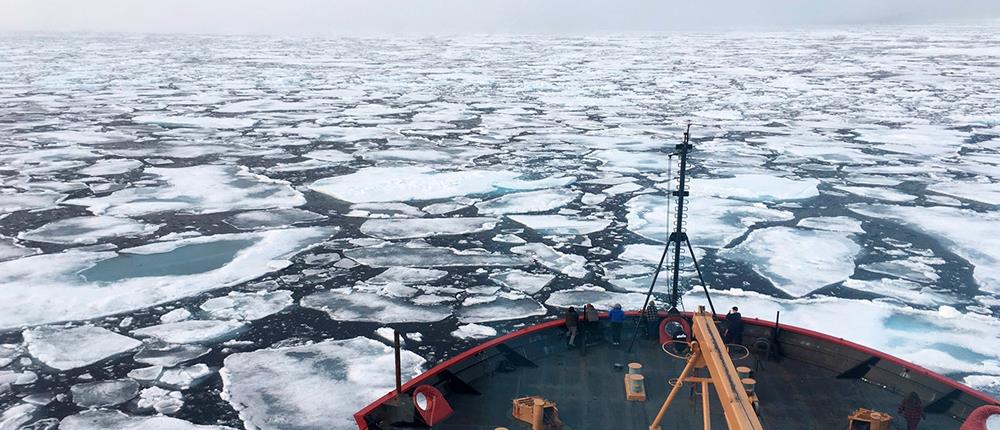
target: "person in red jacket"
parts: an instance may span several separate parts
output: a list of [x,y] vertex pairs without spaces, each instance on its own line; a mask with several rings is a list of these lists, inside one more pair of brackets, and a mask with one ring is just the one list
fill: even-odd
[[916,392],[910,392],[904,399],[897,410],[903,417],[907,423],[907,430],[916,430],[919,422],[925,417],[921,400],[919,396]]

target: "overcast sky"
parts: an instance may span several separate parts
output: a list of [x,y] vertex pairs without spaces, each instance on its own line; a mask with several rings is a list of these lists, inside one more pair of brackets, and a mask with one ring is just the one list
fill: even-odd
[[1000,18],[1000,0],[588,0],[0,0],[0,31],[87,31],[193,33],[323,35],[405,33],[590,33],[807,27],[883,23],[915,23],[991,19]]

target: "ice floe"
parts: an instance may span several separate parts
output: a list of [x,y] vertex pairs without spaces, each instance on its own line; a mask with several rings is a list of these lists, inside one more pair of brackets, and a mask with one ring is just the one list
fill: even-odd
[[447,275],[448,271],[433,269],[427,269],[403,267],[390,267],[379,274],[367,280],[366,283],[378,285],[393,283],[398,283],[408,285],[422,283],[433,282]]
[[750,265],[757,273],[766,278],[776,287],[793,296],[802,296],[822,287],[848,279],[855,271],[854,259],[861,249],[848,233],[817,230],[805,230],[786,227],[772,227],[752,231],[745,241],[733,248],[723,250],[719,255],[727,259],[744,262]]
[[152,337],[170,343],[184,344],[193,343],[219,343],[234,338],[243,332],[247,328],[246,324],[236,321],[191,320],[157,325],[134,330],[130,333],[134,336],[142,338]]
[[214,371],[206,365],[201,363],[190,366],[179,367],[164,369],[156,383],[163,387],[174,390],[187,390],[201,383],[210,376],[214,374]]
[[495,218],[473,217],[465,217],[463,218],[414,218],[392,219],[370,219],[361,225],[360,231],[367,235],[383,239],[403,239],[447,235],[462,235],[492,230],[499,221]]
[[153,167],[145,170],[146,174],[154,175],[163,185],[127,188],[102,197],[91,197],[68,200],[64,204],[85,206],[93,213],[99,215],[134,216],[167,211],[201,214],[254,209],[291,208],[306,203],[303,195],[284,182],[277,181],[253,174],[237,166],[207,165],[172,168]]
[[244,293],[234,292],[225,296],[209,299],[199,307],[213,318],[224,320],[254,321],[282,311],[293,305],[292,291],[280,290],[275,291],[264,291],[253,293]]
[[31,193],[24,193],[14,194],[0,193],[0,214],[29,210],[46,209],[55,207],[66,195],[52,192],[33,192]]
[[[380,342],[362,337],[344,340],[330,340],[309,345],[233,354],[225,358],[225,365],[221,372],[224,383],[223,397],[232,404],[247,427],[265,430],[291,429],[308,430],[344,430],[357,428],[352,415],[368,403],[392,390],[394,383],[392,371],[385,371],[394,367],[393,349]],[[425,360],[412,352],[404,350],[401,356],[403,382],[421,373]]]
[[581,194],[562,188],[555,188],[543,190],[510,194],[475,204],[480,214],[497,215],[522,213],[543,212],[559,208],[568,204],[575,200]]
[[139,399],[136,405],[140,410],[154,410],[158,413],[169,415],[177,413],[184,405],[182,393],[179,391],[172,391],[163,389],[159,387],[150,387],[142,389],[139,395]]
[[[136,362],[147,364],[157,367],[171,367],[200,358],[210,352],[211,348],[204,346],[193,344],[175,344],[167,343],[161,340],[154,339],[150,339],[145,342],[139,350],[133,357]],[[161,374],[157,372],[157,377]]]
[[558,251],[547,245],[540,243],[529,243],[524,245],[518,246],[511,248],[511,252],[518,254],[529,256],[542,265],[554,271],[559,272],[571,277],[580,278],[586,277],[589,273],[585,266],[587,261],[585,257],[573,254],[566,254]]
[[864,234],[865,232],[860,221],[846,216],[838,216],[836,217],[813,217],[800,219],[796,226],[800,227],[819,230],[836,231],[851,233]]
[[[936,182],[928,185],[927,189],[930,191],[943,194],[961,199],[974,201],[990,205],[1000,205],[1000,184],[996,183],[960,182]],[[997,168],[999,174],[1000,168]]]
[[11,239],[1,236],[0,237],[0,262],[8,260],[12,260],[36,254],[40,252],[38,249],[30,248],[19,245]]
[[326,216],[312,212],[294,208],[292,209],[277,209],[273,210],[245,212],[234,215],[226,219],[225,222],[241,230],[250,230],[288,227],[296,224],[305,223],[326,219]]
[[138,309],[247,281],[291,264],[288,259],[297,253],[325,240],[337,230],[330,228],[314,227],[199,237],[150,244],[117,252],[95,252],[77,251],[33,256],[0,263],[0,327],[5,328],[67,320],[81,320]]
[[793,179],[777,176],[761,174],[747,174],[728,178],[714,178],[708,179],[696,178],[691,181],[691,193],[699,196],[703,195],[752,201],[782,201],[808,199],[819,195],[817,187],[821,181],[811,178],[801,178]]
[[926,234],[938,240],[943,246],[971,263],[975,266],[973,275],[982,290],[1000,294],[1000,248],[994,239],[997,224],[1000,220],[1000,215],[992,212],[983,213],[970,210],[939,206],[928,207],[856,204],[848,208],[861,215],[874,218],[889,219]]
[[541,304],[520,292],[499,292],[493,295],[478,297],[467,297],[456,314],[461,322],[474,323],[496,321],[513,320],[536,316],[546,315],[547,311]]
[[367,202],[385,202],[438,199],[475,194],[486,194],[500,191],[515,190],[526,190],[568,185],[576,179],[572,177],[549,178],[536,180],[520,180],[521,174],[509,171],[470,170],[454,171],[438,171],[423,167],[369,167],[351,174],[319,180],[309,185],[313,190],[329,195],[338,199],[354,203]]
[[583,235],[593,233],[604,230],[611,224],[611,220],[599,219],[573,218],[560,215],[511,215],[507,217],[516,222],[543,234],[570,235]]
[[459,326],[456,330],[452,331],[451,335],[460,339],[484,339],[494,337],[498,334],[496,329],[491,327],[472,323]]
[[18,237],[23,240],[62,244],[92,244],[106,238],[119,237],[142,236],[150,235],[159,229],[163,225],[157,224],[149,224],[127,218],[123,218],[108,216],[85,216],[65,219],[49,223],[35,229],[20,233]]
[[366,321],[388,323],[417,322],[433,322],[440,321],[452,315],[452,309],[448,306],[436,305],[415,305],[405,299],[389,297],[373,293],[356,291],[349,288],[341,288],[317,292],[302,298],[300,302],[301,306],[326,312],[333,319],[339,321]]
[[137,160],[125,159],[108,159],[106,160],[100,160],[88,167],[79,170],[78,173],[86,175],[97,176],[109,176],[127,173],[143,166],[143,163]]
[[557,291],[550,295],[545,305],[562,309],[572,306],[581,309],[586,304],[593,304],[598,310],[609,310],[616,304],[621,304],[624,309],[635,310],[641,309],[645,301],[645,293],[629,293],[611,292],[599,287],[584,286],[571,289]]
[[890,188],[854,186],[843,186],[839,185],[832,188],[863,197],[890,202],[908,202],[916,199],[916,197],[911,195],[900,192]]
[[140,386],[137,382],[129,379],[118,379],[120,380],[100,381],[77,384],[71,387],[71,391],[74,403],[83,408],[99,408],[119,405],[128,401],[134,398],[138,395]]
[[372,267],[443,267],[476,266],[499,267],[528,265],[531,261],[519,256],[494,253],[478,250],[471,250],[461,251],[449,248],[422,246],[412,246],[396,244],[383,244],[378,246],[350,249],[345,251],[345,255],[365,265]]
[[132,118],[132,121],[139,124],[153,124],[168,128],[201,128],[224,129],[235,129],[248,128],[254,126],[257,122],[256,120],[247,118],[219,117],[170,116],[162,115],[139,115]]
[[555,275],[547,274],[536,274],[527,272],[520,270],[509,270],[489,275],[490,279],[497,284],[512,290],[521,292],[530,295],[535,294],[545,287],[555,279]]
[[[686,229],[693,245],[709,247],[722,247],[743,235],[748,228],[757,222],[790,220],[794,215],[790,212],[766,207],[762,204],[710,197],[693,196],[688,202],[687,210],[698,215],[696,219],[688,222]],[[668,229],[667,197],[658,195],[640,195],[626,202],[628,229],[646,238],[661,242],[666,242]],[[675,222],[672,216],[669,221],[671,226]],[[670,214],[676,215],[673,207]]]
[[24,330],[22,334],[28,351],[33,357],[50,368],[62,371],[70,370],[91,365],[107,359],[125,354],[138,348],[142,344],[138,340],[118,334],[103,328],[91,326],[83,326],[71,328],[64,328],[43,326]]
[[179,419],[161,416],[130,416],[115,410],[94,410],[68,416],[59,423],[59,430],[105,430],[109,429],[126,430],[149,430],[153,429],[172,430],[235,430],[229,427],[209,425],[198,425]]

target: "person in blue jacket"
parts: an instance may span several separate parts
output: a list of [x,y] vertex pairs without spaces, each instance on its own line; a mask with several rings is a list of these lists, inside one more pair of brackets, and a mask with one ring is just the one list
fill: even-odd
[[612,345],[619,345],[621,341],[621,337],[625,316],[625,314],[622,308],[621,304],[615,304],[613,308],[609,312],[609,320],[611,328],[612,338]]

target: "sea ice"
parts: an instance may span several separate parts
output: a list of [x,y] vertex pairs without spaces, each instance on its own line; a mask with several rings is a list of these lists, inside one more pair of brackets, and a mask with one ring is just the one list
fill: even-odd
[[379,285],[393,283],[398,283],[406,285],[433,282],[447,275],[448,271],[433,269],[427,269],[403,267],[390,267],[381,273],[367,280],[368,284]]
[[943,246],[971,263],[975,266],[973,275],[980,287],[985,291],[1000,293],[1000,248],[994,239],[997,224],[1000,220],[1000,216],[996,213],[975,211],[948,207],[926,207],[857,204],[848,206],[850,210],[861,215],[881,219],[890,219],[936,238]]
[[365,168],[351,174],[324,179],[314,182],[309,186],[314,190],[342,200],[354,203],[367,202],[385,202],[439,199],[474,194],[486,194],[499,191],[516,190],[526,190],[567,185],[576,179],[572,177],[551,178],[536,180],[520,180],[521,174],[509,171],[467,170],[442,172],[427,167],[373,167]]
[[901,279],[884,279],[863,281],[853,279],[849,279],[843,282],[844,287],[868,293],[872,293],[899,300],[905,303],[933,307],[949,304],[953,304],[955,300],[946,293],[923,284]]
[[345,251],[345,255],[362,264],[372,267],[442,267],[473,266],[490,267],[521,266],[529,264],[531,261],[519,256],[491,253],[484,251],[461,251],[449,248],[445,248],[422,246],[411,246],[395,244],[384,244],[379,246],[351,249]]
[[10,213],[27,210],[46,209],[56,207],[59,202],[65,197],[65,195],[51,192],[35,192],[33,193],[28,193],[10,194],[0,193],[0,214]]
[[545,315],[547,311],[544,306],[520,292],[499,292],[485,300],[476,300],[479,298],[466,298],[456,315],[460,321],[470,323],[512,320]]
[[611,224],[611,220],[598,219],[572,218],[560,215],[512,215],[507,217],[516,222],[543,234],[568,235],[583,235],[592,233],[603,230]]
[[253,126],[259,121],[248,118],[220,117],[167,116],[163,115],[140,115],[132,118],[132,121],[139,124],[153,124],[168,128],[199,128],[222,129],[239,129],[248,128]]
[[859,266],[859,268],[873,273],[878,273],[921,283],[933,283],[939,280],[940,278],[935,269],[920,258],[908,258],[910,259],[895,260],[872,263]]
[[543,212],[559,208],[574,201],[580,194],[563,188],[555,188],[543,190],[509,194],[493,199],[477,203],[476,206],[480,214],[497,215],[522,213]]
[[34,358],[51,368],[63,371],[89,366],[107,359],[125,354],[139,347],[141,342],[100,327],[86,326],[67,328],[43,326],[24,330],[22,334],[28,351]]
[[[936,182],[926,186],[929,191],[935,192],[966,200],[974,201],[990,205],[1000,205],[1000,184],[996,183],[958,182]],[[1000,168],[994,167],[998,172],[1000,175]]]
[[138,329],[131,332],[134,336],[143,338],[152,337],[170,343],[186,344],[191,343],[197,343],[201,344],[222,342],[237,337],[247,328],[246,324],[236,321],[191,320],[162,324]]
[[[220,371],[224,382],[223,396],[238,412],[247,427],[265,430],[344,430],[357,428],[352,415],[366,404],[392,390],[394,383],[392,371],[385,371],[394,367],[393,349],[380,342],[362,337],[344,340],[329,340],[309,345],[233,354],[225,358],[225,367]],[[402,378],[404,382],[421,372],[425,360],[412,352],[403,350],[401,357]]]
[[158,186],[127,188],[102,197],[92,197],[67,200],[65,204],[85,206],[93,213],[99,215],[134,216],[167,211],[201,214],[254,209],[290,208],[304,204],[306,198],[287,183],[252,174],[247,170],[236,166],[208,165],[174,168],[147,168],[144,173],[156,176],[162,185]]
[[251,293],[232,292],[226,296],[213,298],[208,300],[199,307],[206,312],[213,318],[223,320],[254,321],[282,311],[293,305],[292,292],[284,290],[266,291]]
[[484,339],[494,337],[498,334],[496,329],[486,326],[472,323],[459,326],[456,330],[452,331],[451,335],[460,339]]
[[587,276],[589,272],[585,266],[587,261],[585,257],[573,254],[565,254],[554,249],[542,243],[531,243],[511,248],[511,252],[518,254],[529,256],[534,259],[542,265],[554,271],[576,278],[583,278]]
[[338,163],[346,163],[354,160],[354,156],[337,150],[328,149],[326,150],[316,150],[303,154],[303,157],[323,161]]
[[291,264],[288,259],[297,253],[325,240],[337,230],[330,228],[312,227],[258,232],[197,237],[167,242],[159,242],[115,252],[72,251],[56,254],[39,255],[0,263],[0,329],[69,320],[82,320],[143,308],[247,281]]
[[316,292],[301,299],[301,306],[326,312],[335,321],[365,321],[387,323],[422,322],[435,322],[443,320],[452,315],[451,307],[440,305],[414,305],[404,299],[387,297],[374,293],[355,291],[350,288],[340,288]]
[[163,225],[145,223],[131,219],[108,216],[85,216],[60,220],[49,223],[33,230],[20,233],[18,237],[23,240],[62,244],[92,244],[106,238],[115,237],[145,236],[154,233]]
[[566,290],[557,291],[550,295],[545,304],[562,310],[571,306],[581,309],[586,304],[592,304],[599,310],[609,310],[616,304],[621,304],[624,309],[631,310],[641,309],[645,301],[645,293],[628,293],[610,292],[598,287],[589,287],[585,286]]
[[34,255],[40,252],[38,249],[24,247],[17,244],[11,239],[1,236],[0,237],[0,262],[4,261],[17,259],[23,257]]
[[159,387],[150,387],[142,390],[139,395],[139,399],[136,406],[141,410],[147,410],[152,409],[159,413],[167,415],[176,414],[183,406],[182,393],[179,391],[172,391],[163,389]]
[[164,370],[157,381],[157,385],[174,390],[187,390],[201,383],[214,373],[207,365],[199,363],[191,366],[169,368]]
[[555,279],[555,275],[547,274],[536,274],[518,270],[509,270],[490,275],[490,279],[497,284],[512,290],[521,292],[530,295],[537,293]]
[[93,410],[66,417],[59,424],[59,430],[106,430],[110,429],[125,430],[235,430],[229,427],[205,425],[198,425],[179,419],[161,416],[130,416],[115,410]]
[[155,339],[150,339],[143,343],[142,347],[133,357],[136,362],[162,367],[173,367],[183,363],[191,361],[201,357],[209,353],[211,348],[199,345],[183,345],[171,344]]
[[109,176],[127,173],[138,168],[143,166],[143,163],[137,160],[125,159],[109,159],[105,160],[100,160],[88,167],[79,170],[78,173],[85,175],[96,176]]
[[851,234],[818,230],[804,230],[786,227],[772,227],[751,232],[745,241],[733,248],[723,250],[719,255],[724,258],[747,263],[759,274],[771,281],[774,286],[796,297],[805,295],[824,286],[848,279],[855,272],[854,258],[861,250],[860,246],[851,239]]
[[119,405],[128,401],[134,398],[138,395],[140,386],[137,382],[129,379],[91,382],[73,385],[70,390],[72,394],[74,403],[83,408],[99,408]]
[[499,221],[494,218],[486,218],[468,217],[466,218],[414,218],[392,219],[369,219],[360,227],[360,231],[367,235],[383,239],[396,239],[419,238],[444,235],[460,235],[483,232],[493,229]]
[[796,226],[800,227],[819,230],[836,231],[861,234],[865,233],[859,220],[844,216],[839,216],[835,217],[814,217],[800,219]]
[[[694,196],[688,201],[687,211],[699,216],[689,220],[686,227],[687,232],[693,245],[718,248],[725,246],[733,240],[738,238],[753,224],[763,221],[779,221],[790,220],[794,215],[790,212],[768,208],[762,204],[710,197]],[[646,238],[661,242],[666,242],[668,229],[667,197],[658,195],[642,195],[633,198],[626,203],[627,213],[628,229]],[[671,215],[676,216],[675,208],[671,208]],[[669,222],[672,226],[675,221],[671,216]]]
[[890,202],[908,202],[916,199],[916,197],[911,195],[900,192],[890,188],[876,187],[850,186],[845,186],[837,185],[832,188],[863,197]]
[[777,176],[761,174],[746,174],[728,178],[696,178],[691,181],[691,195],[702,195],[751,201],[782,201],[808,199],[819,195],[817,187],[821,181],[811,178],[791,179]]
[[403,203],[391,202],[389,203],[360,203],[351,205],[350,210],[346,215],[350,217],[373,218],[398,218],[423,217],[427,213],[416,207]]
[[225,222],[241,230],[249,230],[279,228],[291,226],[295,224],[312,222],[328,218],[327,217],[313,212],[293,208],[291,209],[280,209],[260,211],[243,212],[232,216],[226,219]]

